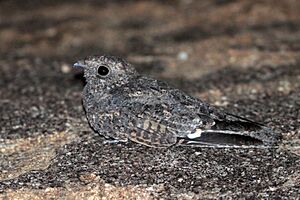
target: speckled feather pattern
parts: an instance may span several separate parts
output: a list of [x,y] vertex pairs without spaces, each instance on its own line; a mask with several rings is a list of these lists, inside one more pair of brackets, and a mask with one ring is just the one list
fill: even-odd
[[[234,115],[225,113],[201,100],[188,95],[177,89],[172,88],[165,83],[157,80],[139,75],[133,67],[123,59],[112,56],[90,56],[85,59],[82,64],[87,84],[84,89],[83,96],[83,103],[90,126],[98,133],[106,138],[125,142],[129,140],[149,146],[154,147],[166,147],[177,144],[191,144],[205,146],[218,146],[222,147],[231,146],[245,147],[254,145],[259,146],[270,146],[275,145],[278,135],[265,126]],[[98,75],[98,69],[101,65],[109,69],[109,73],[104,76]]]

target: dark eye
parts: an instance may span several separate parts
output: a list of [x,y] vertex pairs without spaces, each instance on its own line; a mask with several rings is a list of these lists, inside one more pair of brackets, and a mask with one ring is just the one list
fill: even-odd
[[98,70],[98,74],[101,76],[105,76],[109,74],[109,68],[105,66],[101,65],[103,66],[99,66],[97,72]]

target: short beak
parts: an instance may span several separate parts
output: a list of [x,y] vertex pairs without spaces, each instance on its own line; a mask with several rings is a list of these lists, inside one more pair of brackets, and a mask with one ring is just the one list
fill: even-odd
[[78,61],[72,66],[75,68],[79,68],[83,69],[87,66],[84,64],[84,61]]

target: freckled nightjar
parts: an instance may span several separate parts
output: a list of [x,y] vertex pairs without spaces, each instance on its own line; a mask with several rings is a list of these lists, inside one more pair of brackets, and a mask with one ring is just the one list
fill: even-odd
[[133,141],[151,147],[168,147],[174,145],[192,145],[208,147],[239,147],[243,148],[252,147],[268,147],[276,145],[278,134],[274,132],[266,126],[235,115],[226,113],[219,109],[201,100],[191,96],[160,81],[140,75],[131,64],[120,58],[112,56],[102,56],[91,56],[74,64],[74,67],[83,68],[86,81],[83,93],[83,104],[88,121],[92,129],[109,140],[124,142]]

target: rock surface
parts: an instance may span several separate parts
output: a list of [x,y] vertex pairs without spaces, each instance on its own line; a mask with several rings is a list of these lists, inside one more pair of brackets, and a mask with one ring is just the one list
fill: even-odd
[[[170,1],[60,1],[56,3],[49,1],[0,1],[0,181],[0,199],[79,199],[86,198],[125,199],[212,199],[223,198],[276,199],[298,199],[300,194],[300,18],[300,2],[296,0],[277,1],[259,0],[247,1],[225,0],[201,1],[184,0]],[[140,72],[171,83],[175,86],[226,110],[266,124],[282,134],[282,140],[278,148],[270,149],[218,149],[177,147],[166,149],[153,149],[135,144],[103,144],[104,140],[89,128],[81,104],[82,74],[70,68],[73,62],[89,54],[105,54],[121,55],[137,66]]]

